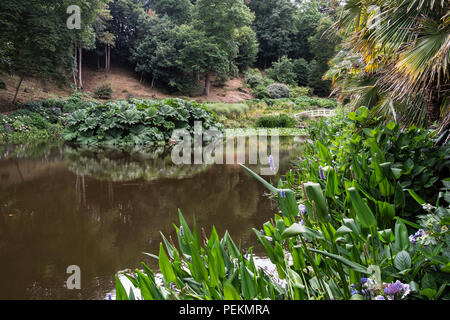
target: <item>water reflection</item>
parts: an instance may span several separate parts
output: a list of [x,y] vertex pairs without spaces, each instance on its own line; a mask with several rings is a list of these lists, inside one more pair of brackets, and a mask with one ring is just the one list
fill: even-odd
[[[241,241],[243,248],[256,244],[250,228],[261,226],[276,209],[268,198],[263,196],[264,188],[237,165],[196,165],[177,167],[171,164],[164,150],[154,158],[106,151],[79,150],[66,146],[57,146],[16,147],[6,146],[0,148],[0,272],[0,299],[101,299],[114,286],[113,275],[119,270],[138,267],[142,260],[157,269],[156,262],[142,255],[142,251],[156,253],[160,242],[159,232],[174,236],[172,225],[178,221],[177,210],[181,209],[188,222],[192,222],[194,215],[199,226],[203,226],[208,234],[213,224],[221,235],[227,228],[236,242]],[[282,139],[280,150],[280,169],[284,172],[289,166],[289,162],[298,156],[301,145],[294,143],[292,138]],[[65,288],[66,268],[73,263],[81,268],[81,290],[69,290]]]

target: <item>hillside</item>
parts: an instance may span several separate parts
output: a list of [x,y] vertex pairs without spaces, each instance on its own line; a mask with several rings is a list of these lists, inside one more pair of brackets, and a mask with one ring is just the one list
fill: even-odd
[[[110,83],[114,90],[112,97],[113,100],[126,99],[130,94],[136,98],[141,98],[158,99],[170,97],[182,97],[174,95],[168,95],[155,88],[152,90],[150,84],[140,82],[138,76],[125,68],[113,67],[110,72],[98,71],[88,68],[83,69],[84,92],[92,94],[95,88],[105,83]],[[17,100],[19,104],[38,100],[68,97],[73,93],[70,84],[59,86],[51,82],[44,82],[34,78],[25,78],[20,89]],[[245,89],[240,89],[242,86],[242,78],[235,78],[226,82],[223,87],[211,87],[210,97],[202,96],[190,97],[187,99],[203,102],[207,101],[216,102],[237,102],[253,98],[250,94],[246,93]],[[16,108],[11,103],[15,93],[15,89],[19,80],[17,76],[0,75],[0,80],[6,83],[7,89],[0,89],[0,111],[4,112],[12,110]]]

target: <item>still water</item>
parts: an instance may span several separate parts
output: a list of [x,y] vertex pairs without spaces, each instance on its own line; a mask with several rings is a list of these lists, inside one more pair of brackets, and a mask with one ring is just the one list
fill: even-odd
[[[244,249],[255,245],[255,252],[261,254],[263,249],[258,246],[251,228],[258,228],[277,211],[276,204],[267,197],[265,188],[237,164],[219,165],[173,165],[168,151],[136,152],[96,151],[60,145],[42,145],[38,146],[0,146],[0,275],[0,299],[104,299],[107,292],[114,288],[114,275],[120,270],[138,268],[142,261],[157,271],[157,262],[141,252],[158,253],[161,232],[168,236],[176,237],[172,225],[178,223],[178,208],[182,211],[188,223],[192,223],[195,216],[198,226],[203,227],[208,235],[214,224],[221,236],[227,229],[236,243],[240,242]],[[293,137],[280,138],[280,173],[286,172],[301,152],[302,142]],[[64,286],[68,277],[66,270],[69,265],[78,265],[81,270],[81,290],[69,290]]]

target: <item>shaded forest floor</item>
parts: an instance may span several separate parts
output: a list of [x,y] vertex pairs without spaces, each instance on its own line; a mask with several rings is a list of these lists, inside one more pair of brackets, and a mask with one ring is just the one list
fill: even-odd
[[[253,98],[243,87],[242,78],[235,78],[228,81],[221,87],[212,86],[209,98],[202,95],[191,97],[165,94],[160,90],[156,88],[151,89],[150,83],[140,83],[138,75],[124,68],[113,66],[110,72],[99,71],[89,68],[83,69],[83,78],[84,92],[93,97],[95,89],[101,85],[106,83],[110,83],[114,90],[111,100],[126,99],[131,95],[136,98],[159,99],[171,97],[176,97],[203,102],[222,102],[233,103]],[[73,93],[70,82],[64,85],[59,85],[53,82],[45,82],[35,78],[25,78],[20,89],[17,100],[18,105],[28,102],[48,99],[65,98],[69,96]],[[7,89],[0,89],[0,112],[7,112],[18,108],[11,103],[14,96],[16,87],[19,81],[19,76],[0,75],[0,81],[6,82]]]

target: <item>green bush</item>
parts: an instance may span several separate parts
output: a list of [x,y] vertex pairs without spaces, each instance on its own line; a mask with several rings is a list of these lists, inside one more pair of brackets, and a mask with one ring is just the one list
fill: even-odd
[[284,114],[280,115],[268,115],[260,117],[257,121],[257,125],[258,127],[271,128],[294,128],[296,123],[295,119],[292,118]]
[[247,112],[250,108],[248,104],[242,103],[237,104],[223,103],[213,103],[211,104],[207,104],[206,107],[210,110],[220,115],[231,116],[231,115],[236,116],[240,115]]
[[269,93],[270,97],[273,99],[285,98],[289,98],[290,97],[290,93],[289,88],[285,85],[281,83],[275,83],[270,85],[266,88]]
[[106,83],[94,89],[94,95],[96,98],[103,99],[111,99],[113,92],[114,91],[111,84],[110,83]]
[[292,60],[284,56],[278,62],[274,62],[272,68],[266,69],[267,76],[272,79],[278,82],[290,85],[296,85],[296,75],[293,69],[293,64]]
[[56,107],[47,108],[43,106],[43,101],[38,102],[33,102],[23,105],[22,108],[13,113],[0,117],[0,143],[17,144],[26,143],[30,142],[35,143],[47,141],[54,139],[58,139],[62,132],[63,128],[64,115],[62,113],[60,108]]
[[308,84],[308,78],[310,71],[310,67],[308,62],[304,59],[300,58],[300,59],[293,60],[293,64],[292,69],[296,76],[296,81],[297,85],[302,86],[307,86]]
[[258,69],[254,69],[248,68],[244,74],[244,83],[249,87],[253,89],[260,85],[264,85],[264,80],[262,75],[260,71]]
[[255,88],[251,90],[251,94],[257,99],[263,99],[270,98],[270,94],[264,85],[260,85]]
[[293,98],[297,98],[301,96],[310,96],[314,93],[313,92],[312,88],[307,87],[303,87],[295,86],[290,88],[290,97]]

